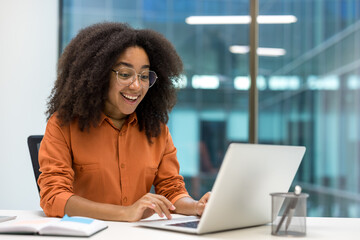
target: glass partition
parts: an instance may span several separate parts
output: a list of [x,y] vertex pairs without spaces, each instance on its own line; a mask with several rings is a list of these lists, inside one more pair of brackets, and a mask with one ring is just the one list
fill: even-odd
[[[259,91],[259,141],[263,143],[270,143],[294,145],[304,145],[307,149],[304,159],[297,174],[295,183],[300,184],[306,192],[310,193],[308,215],[315,216],[360,217],[360,158],[359,154],[360,140],[359,90],[360,84],[360,2],[356,0],[329,0],[325,1],[313,0],[304,1],[290,0],[277,0],[271,1],[259,0],[259,15],[272,15],[276,14],[296,16],[296,21],[288,24],[259,24],[259,47],[273,49],[272,54],[264,55],[259,54],[259,79],[263,85]],[[275,49],[282,49],[281,55],[276,53]]]
[[[307,150],[293,185],[300,184],[309,195],[308,216],[360,217],[360,162],[359,157],[360,137],[360,2],[356,0],[259,0],[259,47],[257,51],[259,58],[257,85],[259,92],[259,142],[269,144],[304,145]],[[76,0],[62,0],[61,21],[61,50],[80,29],[94,23],[104,21],[127,22],[135,28],[150,28],[162,33],[173,43],[183,60],[185,68],[183,80],[178,86],[178,102],[171,114],[168,125],[178,150],[178,157],[188,190],[196,199],[211,188],[229,141],[248,142],[248,130],[249,48],[249,0],[136,0],[132,1],[120,0]],[[226,18],[210,19],[195,19],[190,16],[221,16]]]

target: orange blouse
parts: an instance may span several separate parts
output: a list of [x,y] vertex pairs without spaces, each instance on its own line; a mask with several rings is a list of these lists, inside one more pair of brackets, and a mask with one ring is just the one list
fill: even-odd
[[167,126],[162,124],[160,136],[152,139],[153,144],[149,144],[144,131],[139,131],[136,114],[129,115],[129,117],[120,130],[113,125],[111,120],[103,114],[98,126],[83,131],[79,130],[77,120],[67,125],[62,125],[58,118],[54,114],[48,121],[45,134],[39,150],[39,159],[41,175],[38,180],[41,195],[40,204],[47,216],[63,217],[66,201],[74,194],[96,202],[128,206],[135,202],[144,195],[150,191],[152,185],[155,185],[155,192],[168,198],[173,204],[182,197],[189,196],[184,184],[183,177],[179,175],[179,165],[176,155],[176,150]]

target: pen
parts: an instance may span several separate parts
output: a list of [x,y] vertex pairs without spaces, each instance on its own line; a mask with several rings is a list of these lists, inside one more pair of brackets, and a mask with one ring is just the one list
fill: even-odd
[[[287,230],[289,226],[295,210],[298,199],[297,197],[296,197],[292,199],[289,204],[289,210],[286,223],[285,231],[287,231]],[[295,196],[299,196],[301,193],[301,187],[297,185],[295,188],[294,192]]]
[[[275,233],[277,233],[280,229],[286,217],[288,217],[287,219],[286,226],[285,230],[287,231],[289,224],[290,226],[291,219],[295,210],[295,209],[297,202],[297,197],[294,197],[296,198],[291,199],[285,210],[283,215],[276,229]],[[301,193],[301,187],[297,185],[294,192],[295,196],[299,196]]]

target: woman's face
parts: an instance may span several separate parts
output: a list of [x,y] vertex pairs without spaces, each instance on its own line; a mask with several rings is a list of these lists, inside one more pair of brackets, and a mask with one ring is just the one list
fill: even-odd
[[[139,104],[145,96],[148,90],[148,87],[143,87],[139,80],[138,75],[136,78],[131,84],[127,86],[118,82],[117,78],[117,74],[114,72],[110,72],[110,82],[109,87],[108,98],[105,103],[105,114],[114,119],[121,119],[134,112]],[[127,68],[134,69],[137,74],[141,73],[145,70],[149,70],[150,64],[148,57],[144,49],[136,46],[127,48],[120,56],[115,64],[112,69],[118,71],[125,67]]]

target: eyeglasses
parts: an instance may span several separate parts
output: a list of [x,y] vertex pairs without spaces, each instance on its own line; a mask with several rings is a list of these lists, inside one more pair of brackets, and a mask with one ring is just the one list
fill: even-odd
[[154,85],[155,82],[158,77],[154,71],[146,70],[142,71],[141,73],[137,74],[135,70],[131,68],[127,67],[122,67],[118,70],[111,69],[112,71],[116,73],[118,83],[122,85],[129,86],[135,81],[137,75],[138,77],[139,82],[143,88],[149,88]]

